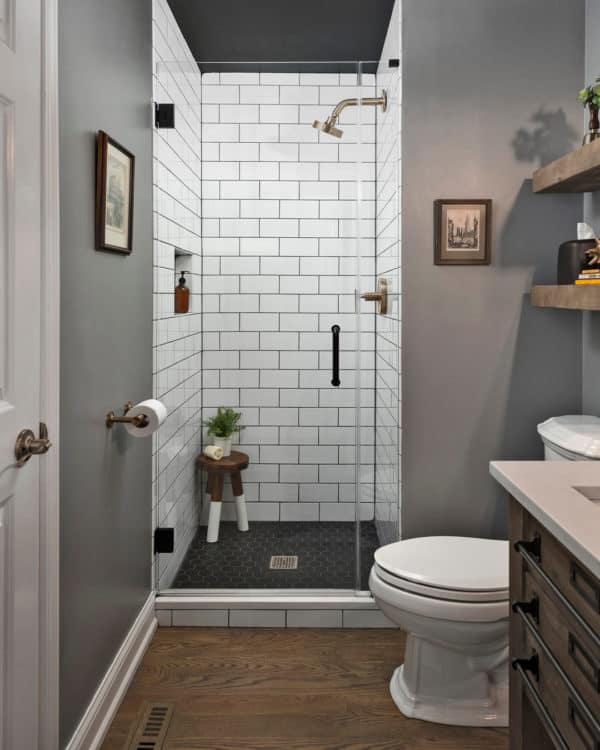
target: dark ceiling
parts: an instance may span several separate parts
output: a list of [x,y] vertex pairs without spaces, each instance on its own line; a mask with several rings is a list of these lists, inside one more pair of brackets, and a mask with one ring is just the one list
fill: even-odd
[[[196,59],[200,62],[217,61],[249,62],[272,61],[377,61],[379,57],[395,0],[168,0],[176,18]],[[319,65],[316,69],[331,70],[329,66]],[[201,66],[205,71],[209,66]]]

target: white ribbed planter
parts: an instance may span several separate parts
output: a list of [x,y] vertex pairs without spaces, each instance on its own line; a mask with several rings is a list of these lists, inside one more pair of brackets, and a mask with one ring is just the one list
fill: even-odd
[[232,436],[226,437],[228,438],[214,436],[213,445],[223,448],[223,457],[227,457],[230,456],[232,444]]

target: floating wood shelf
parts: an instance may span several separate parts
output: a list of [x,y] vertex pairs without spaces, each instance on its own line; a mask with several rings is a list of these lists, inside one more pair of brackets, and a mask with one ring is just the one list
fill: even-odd
[[576,193],[600,190],[600,139],[586,145],[535,171],[533,177],[533,192],[538,193]]
[[539,307],[579,310],[600,310],[600,286],[579,286],[573,285],[541,285],[532,287],[531,298],[532,305]]

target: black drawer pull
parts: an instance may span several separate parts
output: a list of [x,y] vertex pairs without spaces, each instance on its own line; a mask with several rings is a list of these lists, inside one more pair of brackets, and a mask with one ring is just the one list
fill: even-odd
[[580,712],[574,702],[569,697],[568,706],[568,713],[569,721],[582,742],[588,750],[600,750],[600,739],[586,719]]
[[512,662],[512,668],[518,671],[529,672],[532,674],[537,682],[539,681],[539,658],[536,652],[534,652],[531,657],[527,658],[514,659]]
[[587,623],[551,579],[529,553],[523,542],[517,542],[514,547],[520,554],[531,570],[533,570],[552,592],[560,604],[570,615],[575,620],[586,636],[596,647],[600,649],[600,637]]
[[513,660],[513,667],[519,673],[524,687],[528,695],[530,702],[545,728],[556,750],[569,750],[568,746],[561,734],[527,674],[520,664],[521,660]]
[[592,713],[581,697],[568,676],[551,651],[528,617],[518,610],[518,614],[539,650],[543,653],[544,657],[551,665],[568,691],[570,697],[580,713],[586,720],[593,732],[600,736],[600,725],[597,719]]
[[534,594],[529,602],[514,602],[512,605],[512,611],[517,614],[520,610],[524,614],[529,614],[536,623],[539,624],[539,599],[536,593]]
[[573,587],[588,604],[593,608],[595,612],[600,614],[600,586],[592,579],[590,575],[586,572],[575,562],[571,560],[570,575],[570,581]]
[[339,325],[334,325],[331,327],[332,335],[332,375],[331,386],[339,387],[341,383],[339,375],[339,335],[341,330]]
[[538,564],[541,563],[541,535],[536,531],[532,540],[528,541],[521,540],[516,542],[514,546],[515,549],[520,552],[523,550],[529,554]]
[[575,635],[569,632],[568,637],[568,652],[574,663],[590,683],[596,692],[600,693],[600,666],[580,644]]

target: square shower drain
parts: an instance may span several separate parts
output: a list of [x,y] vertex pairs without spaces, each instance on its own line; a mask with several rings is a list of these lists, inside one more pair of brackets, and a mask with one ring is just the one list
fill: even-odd
[[298,556],[280,555],[275,555],[271,557],[270,562],[269,569],[274,570],[296,570],[298,567]]

